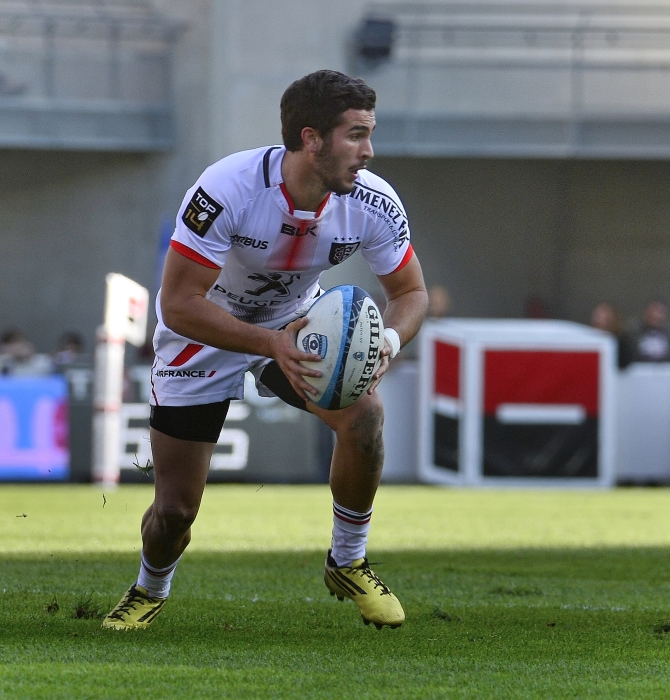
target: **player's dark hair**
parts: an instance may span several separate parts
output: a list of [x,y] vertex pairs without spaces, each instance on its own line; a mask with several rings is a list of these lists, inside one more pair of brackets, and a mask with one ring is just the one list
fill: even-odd
[[283,94],[280,105],[283,143],[289,151],[300,151],[303,146],[301,133],[306,126],[316,130],[322,138],[326,138],[342,120],[342,114],[349,109],[366,110],[374,110],[376,101],[376,92],[361,79],[352,78],[340,72],[329,70],[319,70],[293,82]]

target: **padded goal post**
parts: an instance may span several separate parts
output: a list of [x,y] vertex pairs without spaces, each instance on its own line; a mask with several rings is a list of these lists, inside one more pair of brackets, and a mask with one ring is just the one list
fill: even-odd
[[118,483],[120,476],[120,438],[125,346],[126,341],[139,347],[145,343],[148,312],[149,290],[121,274],[111,273],[106,276],[106,295],[104,324],[98,328],[95,356],[92,475],[95,482],[106,485]]

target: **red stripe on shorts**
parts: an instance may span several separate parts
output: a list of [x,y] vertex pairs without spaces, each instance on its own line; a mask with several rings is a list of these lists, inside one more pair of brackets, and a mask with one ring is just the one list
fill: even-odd
[[198,353],[204,346],[200,344],[188,344],[174,359],[168,366],[175,367],[182,366]]

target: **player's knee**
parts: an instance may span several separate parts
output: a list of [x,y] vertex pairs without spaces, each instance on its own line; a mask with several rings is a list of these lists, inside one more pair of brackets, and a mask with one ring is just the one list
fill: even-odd
[[154,514],[158,522],[159,527],[166,535],[179,536],[186,532],[195,520],[198,508],[181,505],[171,505],[154,506]]
[[382,435],[384,419],[383,403],[376,392],[368,397],[366,401],[357,406],[358,410],[352,415],[351,420],[346,423],[343,430],[337,433],[339,439],[346,439],[351,440],[353,445],[367,458],[376,461],[383,458],[383,442]]

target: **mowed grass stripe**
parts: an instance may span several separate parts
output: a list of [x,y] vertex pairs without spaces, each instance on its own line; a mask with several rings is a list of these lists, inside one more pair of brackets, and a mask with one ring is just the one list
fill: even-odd
[[[8,570],[11,589],[2,595],[0,689],[9,697],[128,697],[147,690],[165,697],[303,697],[337,697],[337,689],[363,676],[366,697],[559,697],[664,697],[670,659],[669,637],[658,625],[667,613],[667,581],[662,560],[668,551],[639,552],[631,549],[616,551],[620,565],[614,572],[624,586],[620,591],[599,577],[599,571],[612,571],[611,552],[592,552],[592,570],[585,570],[578,553],[560,550],[561,570],[556,567],[557,550],[536,550],[516,553],[533,568],[533,575],[518,575],[519,560],[508,568],[488,552],[448,552],[382,553],[389,563],[380,568],[402,597],[409,620],[400,630],[378,632],[363,626],[352,603],[336,603],[320,581],[321,557],[315,554],[257,553],[195,553],[187,561],[164,612],[153,627],[142,633],[117,633],[100,630],[100,620],[75,620],[72,612],[84,593],[72,594],[90,571],[85,562],[63,560],[46,579],[52,590],[24,593],[20,581],[44,571],[40,558],[14,558]],[[91,555],[100,584],[108,589],[126,586],[124,578],[136,565],[129,556],[112,555],[108,559]],[[643,564],[650,581],[639,591],[639,582],[624,581],[627,567]],[[111,607],[115,596],[93,592],[94,599]],[[47,613],[45,607],[55,597],[61,606],[57,613]],[[638,598],[622,607],[620,598],[637,591]]]
[[[350,693],[372,698],[667,698],[670,685],[670,589],[667,490],[619,490],[607,492],[472,491],[415,487],[382,487],[375,512],[370,554],[377,572],[401,598],[408,620],[399,630],[365,628],[353,603],[332,599],[323,583],[323,562],[330,532],[330,497],[326,487],[209,486],[190,549],[179,566],[171,598],[151,629],[136,634],[102,631],[94,610],[109,611],[138,573],[139,516],[151,500],[151,487],[123,487],[107,494],[92,487],[3,487],[0,491],[0,514],[6,527],[0,538],[0,698],[136,698],[143,695],[167,698],[339,698]],[[93,617],[74,617],[81,609],[92,611]],[[22,537],[22,549],[11,539]]]

